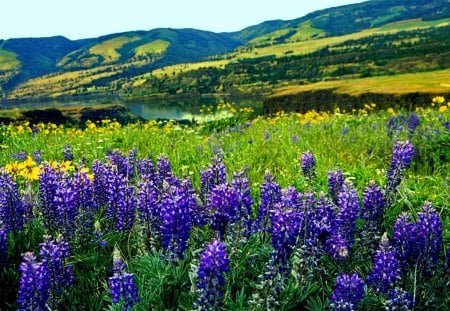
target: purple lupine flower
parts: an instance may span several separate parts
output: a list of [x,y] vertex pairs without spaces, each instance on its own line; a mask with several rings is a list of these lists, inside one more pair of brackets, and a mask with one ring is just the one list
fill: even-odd
[[401,132],[402,132],[405,126],[406,121],[406,117],[405,116],[400,114],[396,116],[392,116],[387,123],[386,126],[387,133],[390,138],[394,137],[392,136],[396,136]]
[[225,245],[221,242],[217,240],[213,240],[201,254],[200,261],[197,273],[198,278],[197,283],[197,289],[199,296],[194,306],[194,308],[201,310],[214,310],[220,308],[222,305],[222,300],[223,294],[222,289],[225,284],[225,273],[229,271],[229,261]]
[[282,206],[279,202],[270,210],[271,218],[271,226],[270,231],[272,239],[272,243],[276,256],[276,263],[286,267],[296,242],[299,231],[300,221],[299,217],[300,217],[299,213],[295,211],[291,208]]
[[393,241],[394,246],[397,251],[397,255],[402,264],[402,267],[406,266],[407,262],[411,260],[415,255],[417,248],[417,228],[413,222],[412,223],[411,216],[406,212],[402,212],[397,218],[396,222],[394,226]]
[[384,303],[385,310],[390,311],[398,310],[402,310],[406,311],[413,310],[414,306],[414,302],[413,299],[410,294],[406,291],[400,288],[395,288],[390,290],[389,290],[388,294],[387,299]]
[[126,265],[122,258],[118,249],[116,248],[113,255],[113,276],[109,278],[109,282],[110,295],[114,304],[120,304],[123,300],[123,310],[127,311],[128,310],[132,309],[134,304],[139,301],[138,291],[136,286],[134,282],[134,275],[125,271]]
[[339,168],[334,171],[329,171],[328,174],[328,181],[329,193],[331,197],[333,202],[337,205],[338,203],[338,196],[343,186],[344,182],[344,180],[342,172]]
[[408,141],[395,141],[392,151],[392,156],[390,169],[387,172],[386,177],[386,181],[387,179],[385,193],[386,206],[390,206],[397,190],[398,185],[400,184],[403,171],[409,167],[411,163],[412,159],[414,155],[414,148],[413,144]]
[[110,226],[115,228],[115,232],[129,232],[133,226],[135,219],[136,201],[134,187],[129,184],[125,176],[117,172],[113,171],[108,180],[107,191],[107,201],[106,216],[110,223]]
[[13,153],[12,155],[12,159],[22,162],[26,160],[27,158],[27,153],[23,151],[18,153]]
[[69,244],[63,241],[62,236],[60,236],[55,240],[51,240],[51,236],[44,236],[44,242],[39,245],[41,246],[40,253],[40,257],[48,272],[50,283],[50,294],[48,304],[53,308],[57,307],[64,291],[68,289],[74,283],[73,272],[73,266],[64,264],[69,255]]
[[351,249],[354,239],[355,230],[356,226],[356,221],[359,211],[359,201],[356,189],[355,189],[350,181],[344,181],[343,187],[338,196],[338,201],[339,209],[338,213],[336,217],[336,221],[338,228],[339,232],[344,239],[347,245],[348,249]]
[[447,121],[443,123],[444,128],[446,128],[449,132],[450,130],[450,122],[448,121]]
[[69,144],[65,144],[62,151],[63,155],[63,160],[66,161],[73,161],[74,157],[71,145]]
[[107,181],[109,177],[110,172],[105,163],[98,160],[94,160],[92,164],[92,170],[94,177],[93,183],[94,191],[94,197],[97,207],[105,207],[107,203]]
[[400,278],[400,268],[396,250],[390,245],[386,234],[384,234],[380,242],[379,248],[376,253],[371,273],[369,275],[367,280],[368,284],[372,286],[377,292],[387,293],[389,289],[392,289]]
[[151,159],[139,159],[136,164],[137,170],[137,175],[143,180],[155,180],[156,176],[156,175],[153,163]]
[[89,239],[91,234],[94,227],[94,215],[98,208],[95,201],[93,181],[87,176],[87,173],[82,172],[74,173],[72,180],[72,186],[73,190],[76,194],[76,206],[78,211],[77,216],[75,222],[75,230],[77,239],[81,242]]
[[212,163],[209,164],[207,169],[200,171],[200,198],[204,205],[207,204],[206,200],[213,187],[217,185],[222,184],[226,182],[226,168],[224,164],[220,155],[216,154],[212,159]]
[[416,129],[420,124],[420,119],[418,115],[414,113],[411,113],[407,121],[409,136],[412,136],[414,133]]
[[56,209],[54,214],[55,218],[54,221],[57,227],[55,228],[66,236],[67,236],[69,240],[72,238],[75,231],[75,222],[78,215],[78,208],[77,204],[79,200],[78,198],[78,194],[74,188],[72,181],[67,175],[63,175],[60,180],[57,184],[56,189],[53,200]]
[[334,310],[355,310],[357,306],[362,299],[364,294],[364,283],[363,279],[359,277],[357,273],[355,273],[350,276],[346,274],[343,274],[337,277],[336,282],[335,288],[332,294],[331,299],[331,308]]
[[257,218],[254,224],[253,232],[263,232],[267,231],[269,226],[270,220],[269,211],[273,208],[275,204],[281,202],[281,188],[279,184],[275,180],[274,176],[267,170],[264,177],[264,182],[261,186],[261,195],[260,204],[257,213]]
[[143,182],[138,183],[138,195],[137,203],[138,215],[140,224],[140,228],[142,229],[144,236],[148,239],[158,240],[161,235],[161,222],[159,205],[159,201],[158,190],[154,181],[155,180],[150,179]]
[[26,252],[23,257],[23,260],[19,268],[20,276],[18,296],[17,300],[18,310],[22,311],[29,310],[48,310],[47,303],[49,298],[50,282],[50,277],[48,267],[42,262],[36,262],[36,257],[30,252]]
[[216,185],[212,190],[207,199],[208,203],[208,208],[211,212],[211,228],[217,232],[220,239],[224,237],[227,229],[229,225],[235,223],[238,219],[238,195],[234,188],[229,187],[228,183]]
[[168,182],[169,184],[173,184],[175,181],[175,177],[173,174],[171,166],[169,160],[166,156],[162,155],[157,159],[157,165],[156,184],[159,191],[162,191],[164,183],[164,181]]
[[0,227],[0,267],[5,266],[6,266],[8,257],[8,239],[9,231],[7,227]]
[[33,159],[37,164],[41,164],[42,160],[42,150],[36,150],[34,151],[33,152]]
[[417,245],[420,256],[418,260],[421,260],[426,271],[432,270],[437,264],[442,246],[443,242],[442,229],[443,231],[442,222],[438,213],[432,206],[431,202],[425,202],[422,208],[422,212],[418,213],[417,228]]
[[134,179],[134,169],[136,162],[137,150],[135,149],[131,150],[128,156],[124,155],[119,149],[115,149],[107,152],[106,159],[110,161],[110,163],[114,166],[116,171],[123,176],[130,180]]
[[363,193],[363,205],[361,211],[360,216],[365,222],[359,233],[361,242],[365,245],[372,249],[377,241],[375,237],[379,236],[379,231],[382,221],[384,213],[385,203],[383,195],[381,188],[377,185],[375,181],[369,181],[368,185],[365,189]]
[[335,209],[333,205],[325,195],[322,192],[319,196],[317,203],[314,218],[312,219],[314,228],[313,231],[317,232],[318,238],[322,245],[325,245],[325,242],[330,238],[333,233],[337,231],[337,228],[335,220]]
[[268,130],[265,130],[264,134],[264,138],[265,140],[269,140],[270,138],[270,132],[269,134]]
[[22,229],[24,225],[25,219],[25,212],[23,203],[19,193],[19,190],[17,185],[14,181],[12,176],[8,173],[0,172],[0,229],[3,229],[8,232],[13,231],[18,231]]
[[316,174],[315,170],[316,166],[316,161],[314,156],[312,152],[311,151],[307,151],[301,154],[301,167],[303,175],[307,178],[311,180],[315,178]]
[[292,134],[291,137],[292,142],[295,144],[297,144],[299,141],[299,139],[297,135],[296,134]]
[[39,176],[39,206],[42,213],[44,226],[51,232],[56,232],[58,228],[58,206],[55,200],[56,194],[60,180],[62,179],[62,173],[57,171],[51,167],[46,163],[44,163],[42,170]]
[[253,199],[250,193],[249,179],[245,175],[246,171],[245,169],[239,173],[235,173],[233,179],[231,183],[233,190],[237,195],[238,212],[237,218],[241,226],[245,236],[249,236],[251,232],[251,219],[252,211]]
[[162,245],[165,251],[169,256],[171,261],[173,261],[177,258],[183,258],[183,254],[187,247],[187,243],[191,229],[191,225],[189,209],[189,197],[185,187],[171,186],[166,183],[163,191],[160,208],[161,210],[161,221]]
[[363,206],[361,210],[361,218],[369,222],[373,222],[378,226],[381,222],[384,211],[385,204],[382,191],[375,181],[369,181],[368,185],[365,189],[363,193]]
[[343,138],[348,134],[349,130],[349,129],[348,125],[345,125],[341,132],[341,137]]
[[348,258],[349,254],[349,247],[344,238],[337,230],[331,234],[330,238],[326,240],[326,250],[329,255],[333,258],[338,260],[342,260]]

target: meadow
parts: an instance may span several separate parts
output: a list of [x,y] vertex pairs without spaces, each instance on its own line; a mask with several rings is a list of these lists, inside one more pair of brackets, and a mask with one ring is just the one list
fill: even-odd
[[[376,104],[367,104],[364,109],[350,113],[331,111],[254,116],[250,109],[237,110],[230,104],[202,108],[206,122],[188,126],[170,122],[153,121],[123,125],[114,120],[87,123],[82,127],[47,124],[13,124],[0,126],[0,310],[272,310],[381,310],[448,310],[450,262],[450,105],[444,97],[436,97],[429,106],[410,111],[378,110]],[[222,119],[213,118],[225,111],[232,117]]]

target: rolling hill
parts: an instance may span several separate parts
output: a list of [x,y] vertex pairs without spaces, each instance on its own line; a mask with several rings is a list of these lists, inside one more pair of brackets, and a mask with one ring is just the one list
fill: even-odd
[[101,94],[113,94],[129,97],[137,97],[159,94],[247,93],[258,92],[268,93],[275,88],[290,85],[309,84],[321,81],[354,79],[367,77],[426,72],[450,69],[450,2],[446,0],[371,0],[365,2],[317,11],[296,19],[287,21],[280,20],[268,21],[231,33],[216,33],[191,29],[158,29],[121,33],[94,38],[72,41],[63,37],[12,39],[0,41],[0,98],[12,99]]

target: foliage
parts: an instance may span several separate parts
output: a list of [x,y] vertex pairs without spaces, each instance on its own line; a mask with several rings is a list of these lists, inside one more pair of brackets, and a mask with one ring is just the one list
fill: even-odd
[[[21,278],[17,268],[22,264],[24,273],[44,265],[29,255],[25,262],[22,255],[28,252],[38,254],[41,246],[63,233],[69,248],[64,248],[64,262],[75,278],[60,296],[54,287],[53,304],[60,303],[70,309],[118,309],[126,301],[110,288],[112,280],[123,280],[132,295],[135,310],[191,310],[207,290],[221,292],[220,301],[207,302],[230,310],[277,306],[284,310],[321,309],[351,303],[365,310],[377,310],[385,306],[411,305],[411,297],[417,309],[444,309],[448,302],[448,250],[450,241],[449,170],[447,138],[450,107],[444,98],[435,98],[431,107],[414,111],[374,110],[374,105],[348,115],[337,112],[282,113],[264,117],[252,117],[248,111],[234,112],[235,117],[190,126],[154,121],[124,125],[112,120],[87,122],[82,129],[65,125],[20,123],[1,127],[2,138],[0,159],[3,197],[0,201],[0,233],[7,233],[6,252],[0,253],[1,309],[15,310]],[[341,170],[343,178],[333,181],[343,185],[335,202],[329,195],[329,171]],[[388,180],[396,169],[400,171],[389,195],[388,205],[384,206]],[[263,202],[267,219],[260,231],[254,223]],[[338,236],[344,237],[345,250],[335,257],[332,250]],[[123,229],[110,223],[132,216],[135,225]],[[409,216],[403,220],[412,230],[400,231],[399,214]],[[220,272],[210,269],[214,255],[221,264]],[[410,150],[398,151],[399,146],[413,146],[415,151],[412,160]],[[171,211],[175,203],[183,208],[183,216]],[[358,287],[357,297],[345,291],[354,286]],[[401,249],[417,249],[409,258]],[[223,105],[217,112],[233,110],[233,106]],[[392,277],[384,280],[383,270],[388,268]],[[381,290],[374,284],[379,278],[385,286]],[[212,172],[213,179],[205,184],[207,173]],[[244,212],[249,201],[252,214]],[[173,256],[178,249],[185,250],[182,255]],[[187,231],[187,249],[182,245]],[[268,192],[269,184],[279,191]],[[23,219],[24,226],[16,224],[17,219]],[[395,260],[404,260],[404,264],[397,266]],[[361,279],[367,286],[360,291]],[[114,216],[110,210],[113,205],[117,212]],[[169,248],[165,241],[170,232]],[[430,134],[443,137],[430,139]]]

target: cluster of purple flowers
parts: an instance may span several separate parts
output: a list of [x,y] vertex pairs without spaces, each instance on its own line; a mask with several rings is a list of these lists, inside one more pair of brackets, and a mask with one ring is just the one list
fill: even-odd
[[419,264],[420,267],[426,271],[431,271],[436,267],[442,247],[443,242],[442,231],[442,221],[439,215],[428,201],[422,206],[422,212],[418,213],[418,219],[416,223],[413,223],[409,214],[405,213],[401,214],[397,219],[394,229],[393,241],[395,247],[398,251],[398,257],[403,266]]
[[221,242],[217,240],[213,240],[206,248],[201,255],[197,273],[198,280],[197,281],[197,289],[199,296],[194,306],[197,310],[214,310],[222,306],[222,301],[223,293],[222,289],[225,284],[225,273],[229,271],[229,261],[225,245]]
[[396,250],[391,246],[389,245],[389,241],[386,234],[382,237],[379,248],[376,253],[372,270],[368,277],[368,284],[372,286],[375,290],[383,293],[387,293],[389,289],[392,289],[400,278],[400,264],[398,259]]
[[392,138],[397,136],[405,130],[407,130],[410,137],[412,136],[417,128],[420,124],[420,119],[418,115],[414,113],[410,113],[410,114],[406,116],[401,114],[391,117],[386,125],[387,132],[388,136]]
[[315,170],[316,166],[316,161],[314,156],[312,152],[308,151],[301,154],[301,167],[303,175],[307,178],[311,180],[315,178],[316,174]]
[[25,253],[24,257],[19,269],[21,275],[19,283],[19,289],[17,301],[18,310],[44,310],[58,308],[65,291],[71,287],[74,281],[72,270],[72,266],[64,264],[69,255],[69,248],[68,243],[63,241],[60,236],[55,240],[51,240],[50,236],[44,236],[44,241],[41,245],[40,255],[41,261],[36,261],[36,257],[31,252]]
[[405,169],[409,168],[412,160],[415,153],[413,144],[408,141],[396,141],[393,146],[391,164],[389,170],[387,171],[386,178],[385,196],[386,206],[390,206],[391,205],[398,187],[401,181],[402,175]]
[[134,275],[125,271],[126,267],[125,263],[122,258],[118,249],[115,249],[113,256],[113,276],[109,278],[109,283],[110,295],[114,304],[118,304],[123,301],[123,310],[131,310],[134,304],[139,301],[138,291],[136,286],[134,282]]
[[357,273],[351,275],[343,274],[337,277],[336,282],[335,288],[332,294],[331,299],[331,308],[334,310],[339,310],[346,311],[355,310],[357,306],[362,299],[364,294],[364,283],[363,279],[359,277]]

